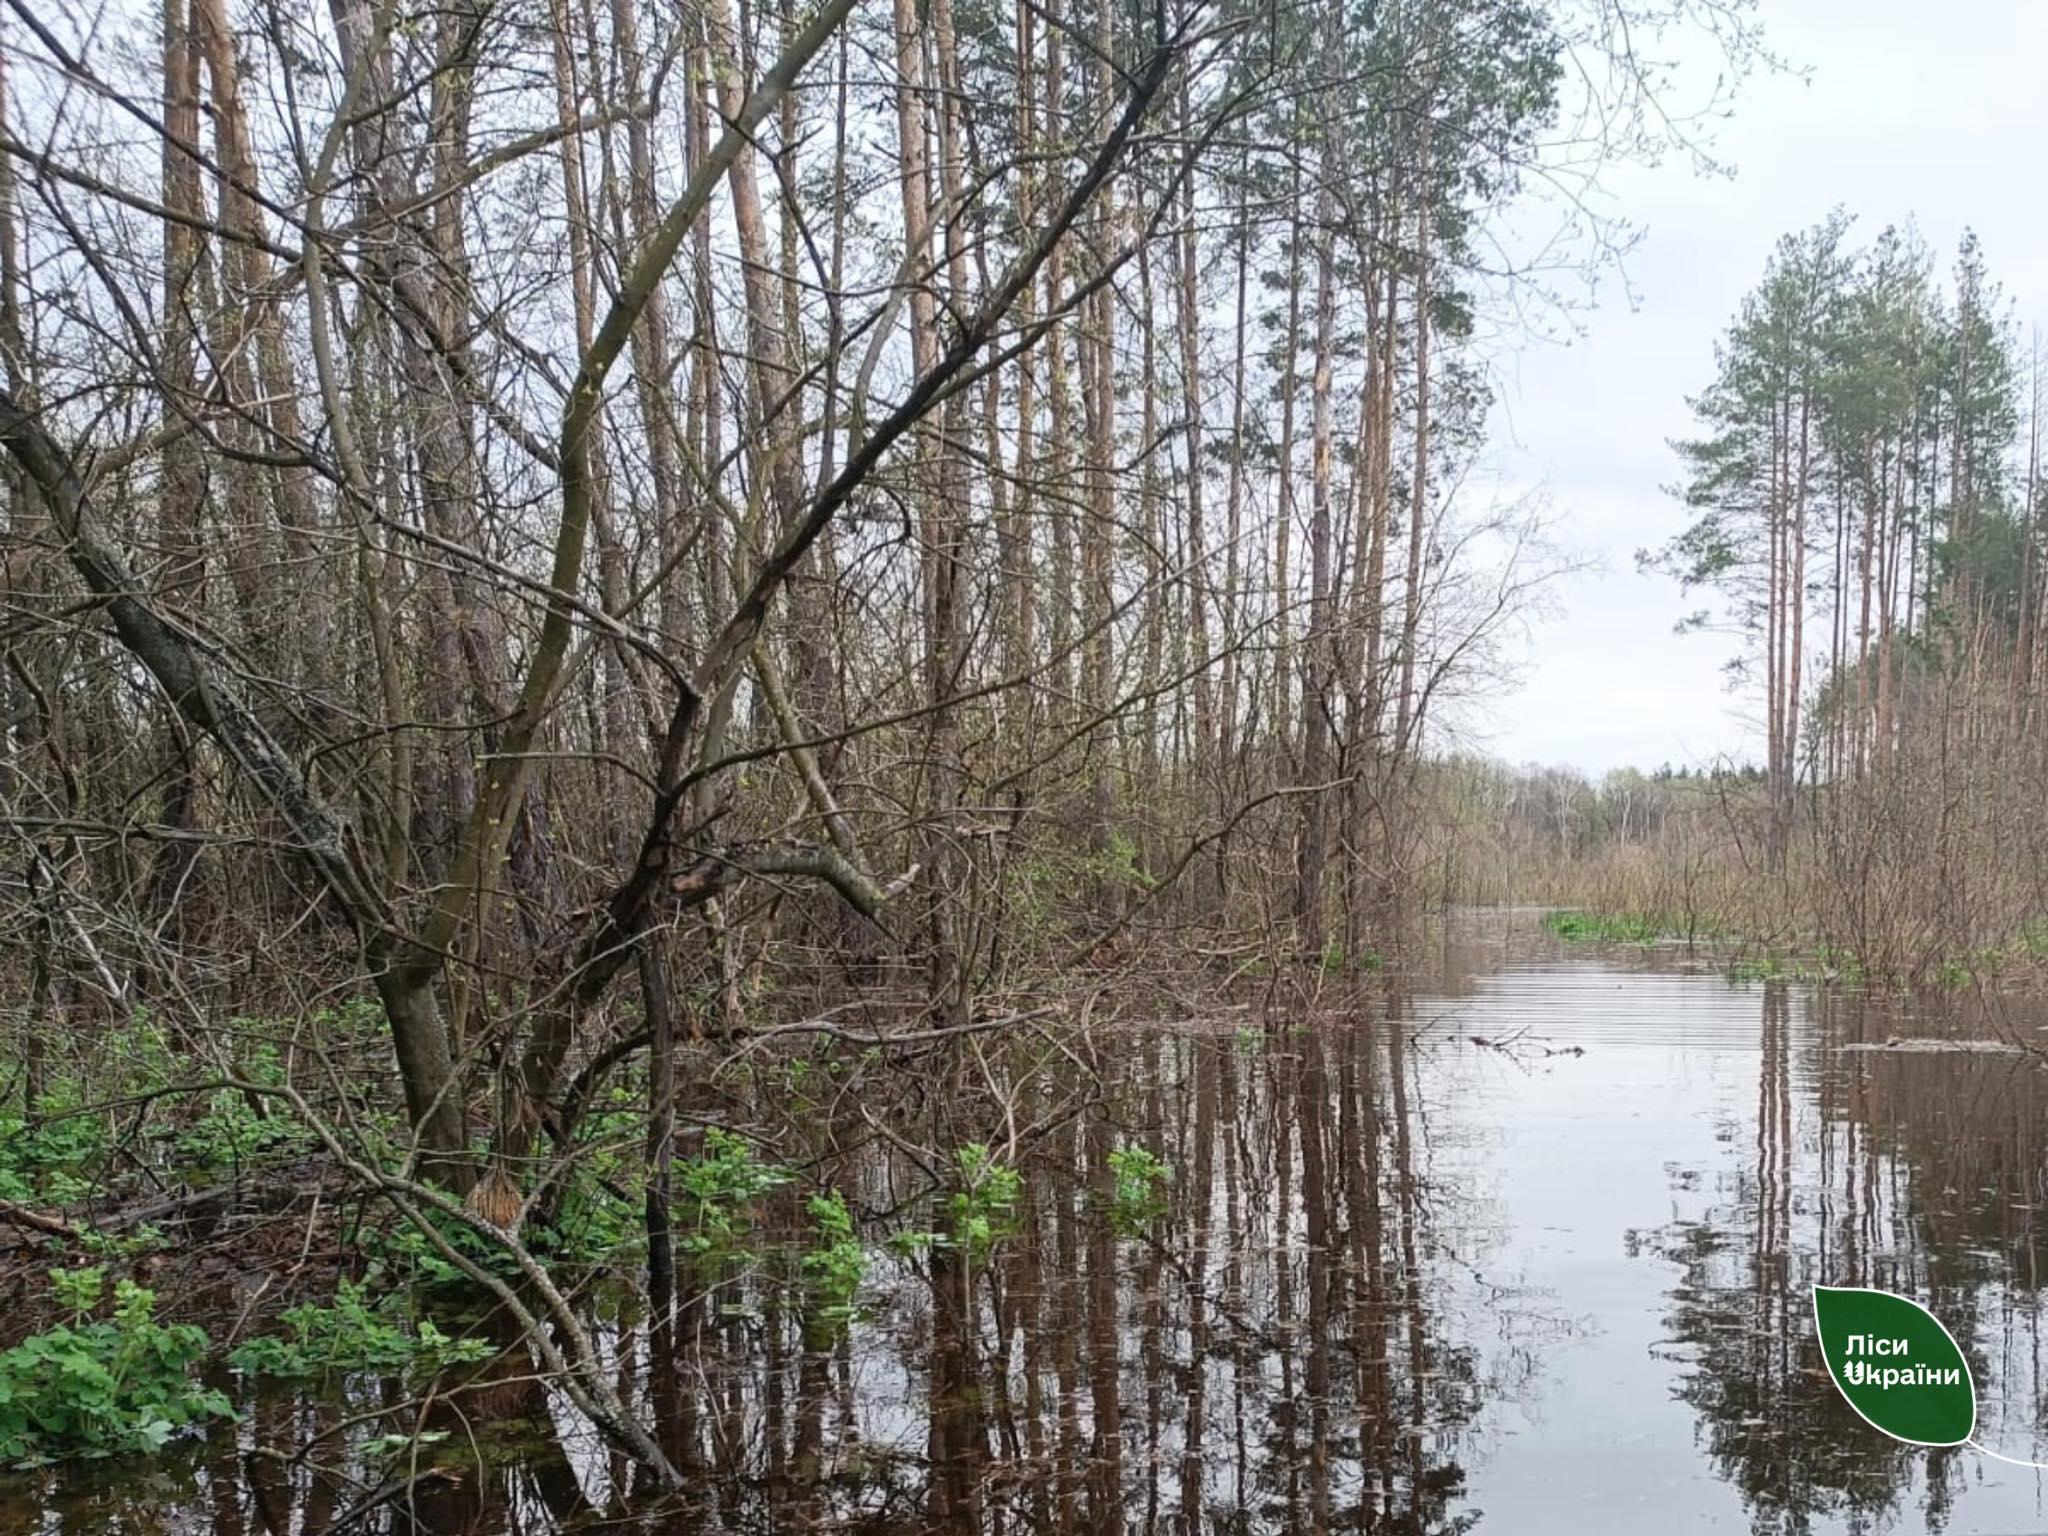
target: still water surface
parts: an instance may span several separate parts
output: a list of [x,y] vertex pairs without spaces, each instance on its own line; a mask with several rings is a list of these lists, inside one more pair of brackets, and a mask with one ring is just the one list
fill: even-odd
[[[847,1187],[876,1246],[859,1321],[831,1346],[809,1350],[779,1304],[772,1259],[700,1307],[676,1359],[653,1362],[640,1329],[612,1327],[623,1391],[648,1404],[702,1496],[689,1511],[640,1515],[628,1470],[577,1430],[552,1394],[516,1373],[427,1409],[441,1473],[398,1496],[360,1452],[395,1387],[357,1382],[332,1399],[252,1402],[245,1423],[154,1465],[0,1481],[0,1532],[320,1533],[345,1514],[364,1532],[514,1533],[582,1526],[671,1530],[1408,1532],[2048,1532],[2048,1473],[1890,1442],[1851,1413],[1820,1370],[1807,1297],[1812,1283],[1878,1285],[1930,1304],[1971,1356],[1986,1444],[2044,1461],[2040,1230],[2048,1077],[2026,1054],[1984,1043],[2039,1038],[2048,1011],[1979,996],[1906,1001],[1776,982],[1736,984],[1685,951],[1598,953],[1558,946],[1529,912],[1457,919],[1404,982],[1272,1027],[1251,1011],[1070,1041],[988,1045],[879,1109],[858,1082],[817,1099],[806,1075],[765,1059],[717,1087],[723,1114],[752,1118],[781,1155]],[[933,1222],[928,1147],[1015,1145],[1022,1199],[984,1269],[888,1251],[886,1236]],[[1172,1170],[1164,1210],[1141,1231],[1114,1219],[1117,1151],[1143,1146]]]

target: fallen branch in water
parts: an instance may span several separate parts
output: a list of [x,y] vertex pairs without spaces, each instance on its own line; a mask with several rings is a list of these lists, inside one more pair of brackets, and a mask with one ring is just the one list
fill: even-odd
[[335,1536],[359,1524],[383,1508],[405,1499],[422,1486],[433,1483],[458,1483],[461,1475],[447,1467],[429,1466],[387,1480],[355,1504],[340,1513],[320,1531],[319,1536]]

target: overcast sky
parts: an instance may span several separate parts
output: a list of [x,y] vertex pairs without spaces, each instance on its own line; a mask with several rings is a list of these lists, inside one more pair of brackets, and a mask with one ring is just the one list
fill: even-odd
[[1511,760],[1569,764],[1596,774],[1620,765],[1697,764],[1724,753],[1755,757],[1748,699],[1728,693],[1721,670],[1735,643],[1721,634],[1673,635],[1674,620],[1691,606],[1673,582],[1636,573],[1634,551],[1661,542],[1682,525],[1682,509],[1662,490],[1678,476],[1668,440],[1691,429],[1685,400],[1710,378],[1714,343],[1781,233],[1815,223],[1838,203],[1855,216],[1858,242],[1913,218],[1945,268],[1966,225],[1979,231],[1991,274],[2014,301],[2023,331],[2048,316],[2048,205],[2035,174],[2047,117],[2040,78],[2048,52],[2048,2],[2035,0],[1761,0],[1771,43],[1810,76],[1753,78],[1714,137],[1733,177],[1702,179],[1678,156],[1655,168],[1624,168],[1606,178],[1613,205],[1644,232],[1627,266],[1635,307],[1611,278],[1571,345],[1533,346],[1505,365],[1496,420],[1498,471],[1516,483],[1545,486],[1570,543],[1601,566],[1559,588],[1558,615],[1534,631],[1521,686],[1473,722],[1472,742]]

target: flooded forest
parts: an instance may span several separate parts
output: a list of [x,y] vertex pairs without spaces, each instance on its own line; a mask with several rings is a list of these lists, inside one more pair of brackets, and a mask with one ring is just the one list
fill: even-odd
[[[1985,250],[1828,210],[1757,252],[1749,295],[1697,339],[1668,494],[1641,512],[1642,567],[1710,606],[1657,620],[1715,632],[1756,726],[1744,751],[1604,773],[1510,764],[1474,742],[1591,564],[1566,503],[1492,471],[1510,374],[1612,296],[1640,234],[1606,189],[1651,167],[1718,177],[1714,133],[1756,79],[1794,74],[1754,0],[223,0],[0,1],[0,1536],[511,1536],[542,1532],[2011,1532],[2048,1529],[2039,1220],[2048,1154],[2048,562],[2039,471],[2040,368]],[[1880,1434],[1837,1389],[1815,1331],[1814,1286],[1887,1289],[1937,1312],[1969,1364],[1977,1439],[1932,1449]]]

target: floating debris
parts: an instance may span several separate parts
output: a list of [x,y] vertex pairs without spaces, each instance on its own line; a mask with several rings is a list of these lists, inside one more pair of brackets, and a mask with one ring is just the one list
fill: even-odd
[[1981,1040],[1893,1037],[1883,1042],[1859,1042],[1843,1044],[1837,1049],[1844,1053],[1878,1052],[1924,1054],[1933,1053],[1967,1053],[2013,1055],[2022,1054],[2022,1048],[2010,1042],[1995,1040]]

